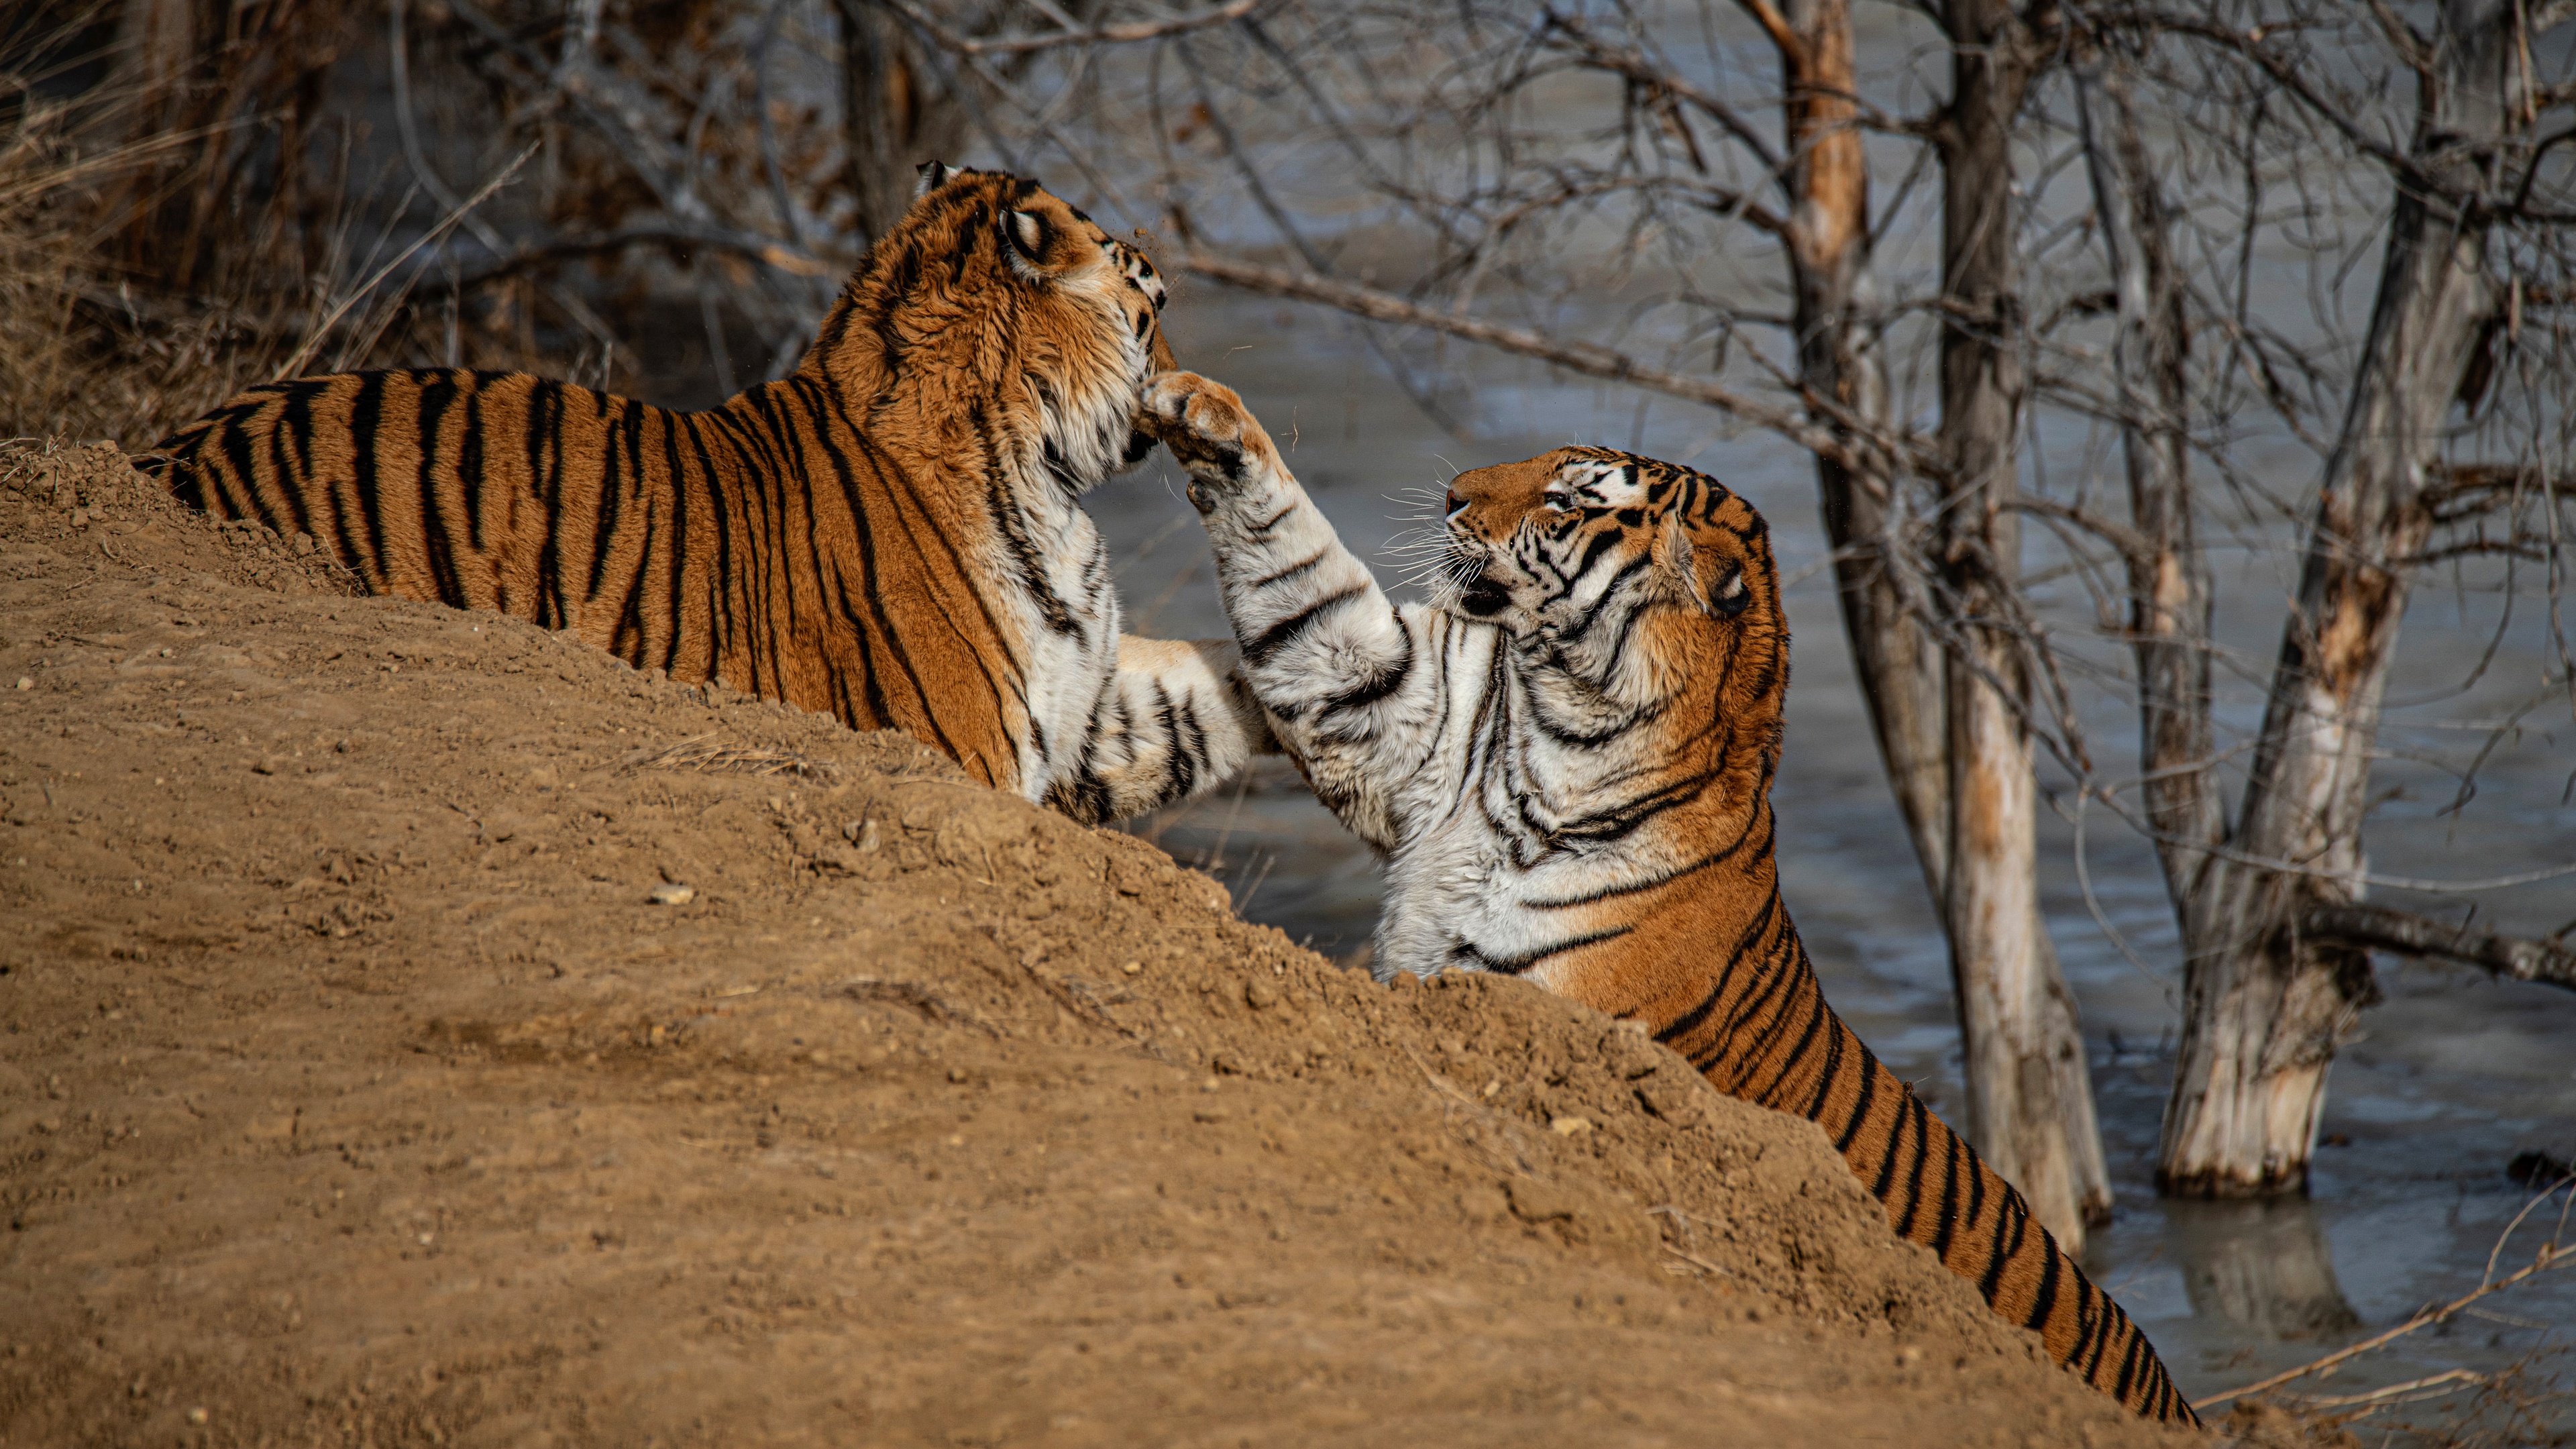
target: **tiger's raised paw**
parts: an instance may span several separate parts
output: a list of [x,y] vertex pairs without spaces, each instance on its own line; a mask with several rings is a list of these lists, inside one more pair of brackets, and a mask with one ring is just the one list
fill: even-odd
[[1193,503],[1204,513],[1213,506],[1201,488],[1233,488],[1247,482],[1250,467],[1276,462],[1275,447],[1234,390],[1193,373],[1181,371],[1163,373],[1146,382],[1136,427],[1161,441],[1196,480],[1190,491]]

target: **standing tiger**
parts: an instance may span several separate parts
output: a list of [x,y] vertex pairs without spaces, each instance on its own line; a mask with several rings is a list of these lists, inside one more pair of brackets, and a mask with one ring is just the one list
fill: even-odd
[[1149,261],[1031,180],[930,163],[916,201],[851,278],[795,373],[701,413],[671,411],[529,375],[453,370],[386,371],[292,380],[251,388],[162,444],[168,484],[185,504],[315,538],[376,593],[502,612],[575,634],[631,663],[836,715],[853,728],[899,728],[948,753],[976,779],[1094,824],[1174,802],[1231,775],[1266,738],[1258,710],[1231,680],[1234,646],[1126,639],[1105,546],[1079,498],[1153,446],[1132,428],[1141,382],[1172,361],[1157,318],[1166,292]]
[[1319,798],[1386,858],[1388,894],[1373,961],[1379,976],[1461,969],[1519,974],[1614,1016],[1639,1020],[1728,1094],[1818,1121],[1901,1235],[1930,1248],[1999,1314],[2040,1334],[2050,1354],[2145,1418],[2197,1423],[2144,1336],[2035,1221],[2025,1201],[1879,1061],[1828,1007],[1778,892],[1770,793],[1781,742],[1789,642],[1763,519],[1740,498],[1696,471],[1600,448],[1572,448],[1459,475],[1447,498],[1444,565],[1436,605],[1394,607],[1283,466],[1275,446],[1231,390],[1184,372],[1149,383],[1141,419],[1190,471],[1250,687]]

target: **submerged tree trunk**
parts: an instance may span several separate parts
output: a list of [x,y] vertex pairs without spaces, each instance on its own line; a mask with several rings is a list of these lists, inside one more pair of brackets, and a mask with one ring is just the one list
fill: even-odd
[[[1855,45],[1848,0],[1791,0],[1784,12],[1747,0],[1781,52],[1792,199],[1788,238],[1802,385],[1812,393],[1811,417],[1852,441],[1854,458],[1883,460],[1856,431],[1888,423],[1888,395],[1871,253],[1868,173],[1856,105]],[[1949,802],[1943,740],[1943,665],[1938,642],[1907,602],[1894,531],[1902,522],[1896,503],[1901,482],[1893,466],[1862,467],[1820,455],[1816,462],[1822,518],[1831,545],[1844,625],[1890,783],[1935,902],[1946,894]]]
[[[2111,1203],[2081,1036],[2036,897],[2032,743],[2006,690],[2019,691],[2023,653],[2014,638],[1970,625],[1958,637],[1975,658],[1951,661],[1924,619],[1920,587],[1908,607],[1897,470],[1819,456],[1818,483],[1847,635],[1888,776],[1949,938],[1966,1056],[1967,1133],[2072,1252]],[[1952,465],[1950,605],[1963,620],[1993,620],[2018,562],[2011,499],[2020,383],[2008,327],[2013,279],[2006,145],[2030,65],[2019,53],[1998,59],[1990,40],[2018,27],[2007,5],[1962,20],[1993,33],[1963,44],[1943,157],[1949,184],[1945,262],[1949,299],[1991,320],[1945,333],[1942,444]],[[1784,7],[1744,0],[1782,56],[1792,202],[1788,237],[1802,375],[1813,417],[1855,441],[1849,458],[1876,459],[1860,433],[1887,418],[1887,390],[1873,307],[1866,161],[1860,135],[1852,26],[1847,0],[1799,0]]]
[[1967,1059],[1970,1135],[1998,1170],[2019,1186],[2044,1224],[2079,1252],[2085,1222],[2107,1213],[2110,1200],[2080,1028],[2037,901],[2033,742],[2021,708],[2029,698],[2028,649],[2009,617],[2019,569],[2017,438],[2023,394],[2012,211],[2011,127],[2040,54],[2020,17],[2002,0],[1958,0],[1949,8],[1954,84],[1939,138],[1944,175],[1940,442],[1948,469],[1941,513],[1942,591],[1954,635],[1943,688],[1949,802],[1945,914]]
[[[2360,1008],[2376,998],[2366,951],[2302,935],[2299,922],[2310,907],[2359,897],[2369,761],[2410,572],[2432,525],[2424,491],[2442,427],[2494,302],[2484,257],[2488,220],[2421,185],[2399,184],[2377,299],[2344,421],[2311,514],[2299,594],[2286,626],[2262,731],[2228,857],[2210,859],[2182,907],[2186,959],[2185,1022],[2156,1174],[2166,1193],[2234,1197],[2304,1191],[2328,1064]],[[2516,0],[2449,0],[2441,9],[2423,76],[2428,89],[2411,149],[2414,162],[2455,196],[2481,192],[2482,141],[2515,126],[2522,102],[2507,95],[2520,40]]]

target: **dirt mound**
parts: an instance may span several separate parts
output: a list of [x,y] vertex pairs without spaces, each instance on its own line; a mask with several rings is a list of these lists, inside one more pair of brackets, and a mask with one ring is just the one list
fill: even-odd
[[12,1444],[1481,1443],[2165,1443],[2049,1364],[1920,1249],[1899,1243],[1814,1127],[1725,1100],[1637,1032],[1507,979],[1382,988],[1227,914],[1223,889],[1146,846],[976,788],[915,743],[632,672],[599,652],[494,616],[352,597],[307,544],[185,515],[103,446],[0,459],[0,1190],[0,1439]]

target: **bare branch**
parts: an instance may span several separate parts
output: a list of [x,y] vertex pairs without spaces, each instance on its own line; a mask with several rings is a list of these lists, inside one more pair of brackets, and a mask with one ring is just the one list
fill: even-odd
[[881,0],[947,49],[973,58],[988,55],[1024,55],[1068,46],[1131,43],[1152,40],[1237,21],[1250,16],[1272,0],[1234,0],[1211,11],[1164,20],[1099,26],[1088,29],[1070,29],[1046,35],[1005,35],[980,38],[963,37],[939,23],[931,14],[907,0]]
[[2380,904],[2341,903],[2310,906],[2299,924],[2304,935],[2352,947],[2479,966],[2501,978],[2576,990],[2576,949],[2555,941],[2515,937],[2449,925]]
[[[1508,352],[1536,358],[1581,374],[1627,384],[1718,409],[1853,468],[1879,466],[1840,436],[1802,416],[1703,379],[1652,367],[1626,354],[1588,341],[1561,342],[1533,332],[1428,309],[1383,291],[1305,274],[1197,253],[1182,259],[1183,269],[1246,290],[1325,305],[1376,321],[1429,328]],[[1876,438],[1870,444],[1898,454],[1907,468],[1931,472],[1938,463],[1910,438]]]

